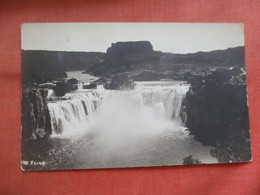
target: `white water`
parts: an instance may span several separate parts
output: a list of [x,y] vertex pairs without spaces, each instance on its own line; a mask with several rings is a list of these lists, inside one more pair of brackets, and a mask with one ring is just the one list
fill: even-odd
[[139,132],[135,135],[157,132],[160,133],[163,131],[171,129],[173,130],[176,125],[181,126],[180,113],[182,103],[189,86],[185,85],[176,84],[173,82],[139,82],[133,91],[116,91],[106,90],[100,87],[96,90],[79,90],[78,92],[66,95],[64,100],[47,103],[50,111],[53,132],[54,136],[58,136],[67,137],[84,133],[95,130],[97,131],[105,129],[111,133],[116,131],[119,135],[123,130],[125,135]]
[[53,135],[55,136],[59,135],[72,136],[85,130],[89,122],[93,117],[93,115],[97,107],[100,102],[100,98],[98,93],[94,91],[84,93],[80,93],[66,94],[65,98],[68,100],[53,102],[48,103],[48,106],[51,118],[51,123],[53,131]]
[[[210,154],[210,147],[206,147],[195,141],[189,134],[181,120],[180,114],[182,102],[189,87],[190,86],[182,82],[170,81],[156,81],[152,82],[137,82],[134,90],[126,91],[106,90],[100,85],[97,89],[87,90],[80,88],[75,92],[66,94],[65,97],[58,99],[50,95],[50,101],[48,105],[50,112],[53,131],[52,137],[60,139],[53,139],[58,151],[60,148],[60,144],[65,140],[71,140],[71,145],[67,146],[70,151],[76,151],[72,160],[74,168],[98,168],[121,167],[171,165],[182,164],[184,158],[191,154],[193,157],[198,158],[204,163],[213,163],[217,161]],[[87,83],[90,81],[85,79]],[[68,151],[68,155],[72,154]]]

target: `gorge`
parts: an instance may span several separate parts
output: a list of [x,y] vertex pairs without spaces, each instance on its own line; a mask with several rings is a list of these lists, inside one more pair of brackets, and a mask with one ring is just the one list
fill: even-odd
[[[90,168],[140,166],[150,166],[182,164],[184,158],[191,155],[204,163],[251,161],[251,157],[248,112],[244,66],[244,47],[232,48],[223,51],[201,52],[194,54],[171,54],[153,50],[151,43],[144,41],[138,42],[119,42],[114,44],[108,49],[106,54],[96,54],[89,57],[88,68],[84,65],[67,66],[60,62],[63,66],[52,65],[44,72],[43,66],[51,63],[39,58],[41,62],[41,72],[29,69],[25,75],[41,74],[41,80],[26,76],[22,78],[23,86],[22,104],[23,160],[34,159],[47,161],[48,169],[71,168]],[[37,68],[37,57],[26,50],[24,56],[23,67],[30,66],[32,62]],[[77,88],[70,87],[58,97],[55,91],[58,82],[64,83],[64,86],[73,85]],[[69,84],[69,79],[75,78],[76,74],[78,79],[77,84]],[[52,58],[54,65],[60,54],[53,53]],[[39,167],[23,167],[27,169],[38,169]],[[33,55],[34,63],[29,57]],[[32,145],[41,151],[31,148]],[[51,72],[52,76],[45,77]],[[51,83],[41,85],[47,81]],[[36,51],[37,55],[42,51]]]

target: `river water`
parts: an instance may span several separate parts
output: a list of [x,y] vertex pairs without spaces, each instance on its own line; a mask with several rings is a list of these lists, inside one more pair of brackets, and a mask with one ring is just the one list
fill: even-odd
[[182,103],[186,93],[190,86],[184,82],[176,81],[165,81],[137,82],[134,90],[127,91],[107,90],[100,86],[96,89],[84,90],[81,86],[90,82],[98,78],[76,71],[67,73],[69,78],[76,78],[80,81],[79,90],[67,94],[62,98],[53,100],[54,94],[50,93],[50,100],[48,104],[51,118],[53,133],[49,142],[44,144],[34,151],[40,160],[45,161],[46,166],[41,169],[72,169],[126,167],[175,165],[183,164],[183,159],[189,155],[200,160],[203,163],[215,163],[218,161],[210,155],[211,147],[207,147],[194,140],[185,127],[185,125],[180,116]]

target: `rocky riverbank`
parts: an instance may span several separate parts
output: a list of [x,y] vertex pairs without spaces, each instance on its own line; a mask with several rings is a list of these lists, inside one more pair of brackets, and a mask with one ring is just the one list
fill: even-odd
[[48,91],[45,89],[38,88],[34,87],[26,89],[22,93],[22,137],[24,141],[29,140],[35,140],[49,137],[51,133],[51,125],[49,112],[47,104],[47,99]]
[[[211,154],[218,158],[220,162],[236,161],[237,162],[251,160],[247,96],[246,77],[244,67],[245,58],[244,53],[244,47],[240,47],[208,52],[199,52],[192,54],[178,54],[166,53],[159,51],[154,51],[152,44],[148,41],[139,41],[137,42],[118,42],[113,44],[108,48],[106,53],[66,52],[38,51],[22,51],[22,135],[23,141],[28,140],[41,140],[48,137],[52,132],[48,107],[47,102],[48,89],[53,89],[57,96],[63,96],[67,93],[77,89],[77,79],[65,80],[67,76],[65,70],[86,70],[85,73],[96,75],[102,78],[92,82],[88,85],[84,84],[83,89],[96,89],[98,85],[103,85],[105,89],[118,90],[130,90],[134,88],[134,81],[157,81],[163,79],[188,81],[191,85],[190,89],[187,93],[181,109],[181,114],[182,120],[186,125],[191,133],[202,144],[215,147]],[[49,80],[51,84],[43,84]]]
[[212,72],[211,74],[203,76],[192,76],[188,79],[191,84],[191,87],[186,96],[186,109],[187,119],[186,124],[191,134],[195,135],[196,139],[205,145],[215,146],[217,149],[212,150],[212,154],[219,159],[220,162],[225,162],[234,161],[238,162],[243,161],[248,161],[251,159],[248,111],[247,98],[247,90],[245,76],[245,72],[238,68],[233,69],[218,69]]

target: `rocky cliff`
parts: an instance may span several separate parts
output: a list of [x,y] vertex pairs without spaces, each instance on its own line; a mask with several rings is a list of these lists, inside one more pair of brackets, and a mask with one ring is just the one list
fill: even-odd
[[51,127],[49,111],[47,105],[47,99],[48,91],[45,89],[33,88],[29,88],[25,90],[24,89],[22,96],[22,135],[23,141],[30,139],[31,140],[41,139],[47,137],[51,134]]
[[104,58],[101,62],[90,68],[85,73],[92,73],[95,75],[108,75],[126,72],[132,70],[138,69],[138,67],[143,66],[142,68],[148,65],[154,64],[159,62],[160,58],[160,53],[153,50],[152,44],[148,41],[138,41],[134,42],[121,42],[113,43],[107,50],[106,54]]
[[191,87],[186,96],[186,105],[187,119],[186,124],[192,134],[195,135],[195,138],[205,145],[209,145],[216,146],[216,149],[212,151],[212,154],[218,158],[220,162],[238,161],[248,161],[251,159],[248,111],[247,100],[247,91],[244,71],[240,69],[218,69],[207,76],[199,76],[193,77],[192,75],[189,79]]
[[[120,42],[114,43],[108,48],[104,58],[100,62],[86,70],[85,72],[99,76],[113,76],[119,73],[123,73],[127,72],[132,78],[136,78],[139,80],[149,80],[146,74],[142,75],[142,72],[149,71],[158,73],[162,78],[178,80],[183,80],[188,70],[194,74],[200,74],[202,71],[207,72],[216,67],[244,67],[245,56],[244,47],[231,48],[224,50],[219,50],[207,52],[200,52],[188,54],[182,54],[166,53],[159,51],[154,51],[152,44],[148,41],[137,41],[135,42]],[[144,78],[140,78],[140,76],[144,76]]]
[[80,70],[84,70],[94,65],[100,61],[103,57],[105,53],[95,52],[75,52],[53,51],[29,50],[22,50],[22,76],[23,84],[27,85],[34,82],[39,83],[50,81],[57,78],[67,78],[65,71]]
[[200,52],[189,54],[182,54],[166,53],[159,51],[154,51],[152,44],[148,41],[137,41],[133,42],[120,42],[114,43],[107,49],[106,53],[96,52],[76,52],[54,51],[44,51],[22,50],[22,76],[23,86],[29,85],[34,82],[41,83],[52,80],[56,78],[64,78],[67,76],[65,71],[80,70],[85,70],[85,73],[106,77],[112,77],[119,73],[128,73],[130,77],[134,78],[135,77],[139,80],[149,80],[150,78],[140,78],[140,75],[146,77],[147,77],[147,74],[141,75],[143,71],[151,71],[160,74],[160,78],[179,80],[183,80],[187,71],[197,74],[203,71],[207,72],[209,70],[215,67],[244,67],[245,56],[244,47],[231,48],[224,50],[219,50],[207,52]]
[[160,60],[161,65],[162,64],[168,63],[181,64],[187,64],[203,66],[224,67],[230,67],[235,66],[240,67],[244,67],[245,57],[245,48],[242,46],[241,46],[233,48],[229,48],[225,50],[218,50],[206,52],[199,52],[187,54],[180,54],[166,53],[162,53]]

